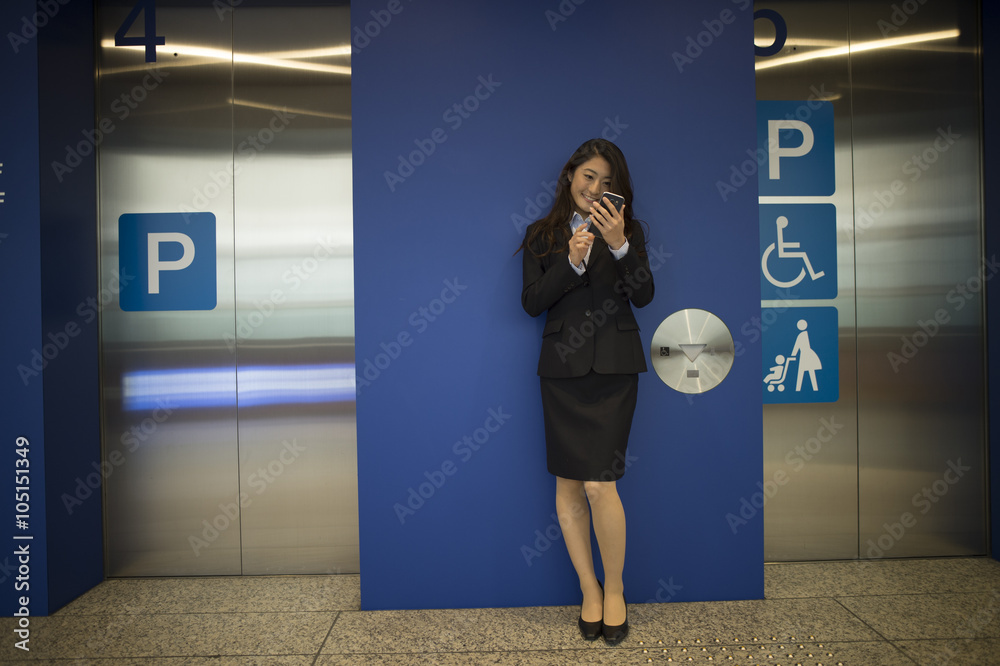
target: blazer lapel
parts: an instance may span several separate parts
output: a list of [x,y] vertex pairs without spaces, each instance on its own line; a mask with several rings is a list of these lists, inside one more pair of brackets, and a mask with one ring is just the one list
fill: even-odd
[[[593,243],[587,268],[588,271],[592,270],[595,266],[599,266],[604,261],[610,258],[610,252],[609,247],[601,236],[597,235]],[[601,233],[597,230],[597,234]]]

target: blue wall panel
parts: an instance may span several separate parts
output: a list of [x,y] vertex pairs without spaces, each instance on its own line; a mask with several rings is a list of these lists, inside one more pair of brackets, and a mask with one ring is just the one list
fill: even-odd
[[1,466],[8,471],[0,477],[5,547],[0,557],[0,615],[18,614],[19,649],[30,649],[31,616],[49,614],[103,580],[101,507],[99,499],[74,510],[61,500],[83,478],[94,474],[100,460],[99,387],[96,312],[89,316],[81,311],[96,297],[96,187],[93,151],[68,174],[57,175],[50,164],[63,160],[70,146],[77,146],[93,127],[93,2],[39,3],[29,0],[3,3],[0,19],[6,44],[0,55],[7,103],[0,111],[4,136],[0,143],[0,266],[8,292],[0,352],[3,356]]
[[[34,18],[36,9],[33,1],[17,0],[0,5],[0,24],[7,39],[0,53],[0,69],[3,73],[4,104],[0,104],[0,193],[0,272],[7,296],[0,345],[2,361],[0,436],[0,494],[4,499],[0,515],[2,550],[0,554],[0,615],[44,615],[47,611],[46,544],[45,540],[43,388],[42,376],[32,368],[42,366],[44,346],[41,308],[38,155],[38,48]],[[20,630],[29,631],[30,619],[21,620]],[[27,452],[18,463],[17,449]],[[29,473],[15,476],[15,468]],[[15,504],[15,488],[22,494]],[[24,634],[14,640],[29,638]]]
[[738,356],[728,379],[707,394],[687,397],[669,389],[651,372],[642,375],[626,474],[619,486],[629,519],[625,590],[630,601],[759,598],[763,596],[763,520],[759,513],[736,525],[731,519],[758,491],[762,473],[760,347],[736,335],[759,311],[757,192],[755,182],[723,197],[715,185],[756,146],[751,4],[727,0],[699,3],[561,3],[362,2],[352,3],[355,256],[362,604],[365,609],[576,604],[580,593],[554,517],[554,478],[546,472],[542,420],[536,369],[543,318],[532,319],[520,308],[521,256],[514,256],[526,224],[547,212],[553,180],[572,151],[586,139],[603,135],[623,147],[635,179],[635,213],[650,223],[649,248],[657,289],[653,303],[636,312],[646,344],[661,321],[679,308],[698,307],[719,315],[738,339]]
[[[997,396],[1000,391],[1000,288],[993,282],[987,282],[986,290],[988,345],[987,394],[988,398],[991,516],[991,551],[994,558],[1000,559],[1000,400]],[[994,123],[988,121],[995,118],[1000,110],[1000,55],[993,46],[1000,37],[1000,6],[985,1],[982,5],[982,44],[991,46],[983,49],[983,84],[984,104],[983,119],[984,157],[984,184],[995,183],[1000,175],[1000,135]],[[984,190],[985,204],[985,260],[989,263],[1000,257],[1000,202],[995,189],[987,186]]]
[[[44,334],[73,332],[56,358],[45,368],[44,395],[45,410],[49,609],[51,613],[104,580],[101,488],[92,481],[103,463],[100,438],[98,307],[108,295],[97,290],[98,280],[96,155],[84,138],[94,131],[94,1],[77,0],[61,6],[39,32],[39,121],[42,128],[39,143],[39,181],[41,197],[41,274]],[[52,167],[65,162],[69,145],[84,155],[70,172]],[[81,488],[93,492],[85,501],[80,501]]]

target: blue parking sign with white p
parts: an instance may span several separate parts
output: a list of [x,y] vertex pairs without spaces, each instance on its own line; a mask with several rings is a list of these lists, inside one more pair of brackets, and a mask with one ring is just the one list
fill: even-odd
[[830,403],[839,400],[839,368],[838,313],[835,307],[796,307],[779,309],[772,308],[762,311],[761,322],[768,322],[762,333],[764,404],[813,403]]
[[834,194],[836,188],[834,162],[834,112],[832,102],[816,100],[801,101],[757,101],[757,137],[759,161],[764,161],[758,172],[759,196],[826,196]]
[[153,213],[121,215],[119,219],[119,269],[122,275],[131,277],[123,285],[120,295],[120,308],[125,311],[211,310],[217,305],[216,219],[212,213]]
[[838,295],[836,208],[833,204],[759,204],[759,218],[761,281],[761,299],[768,300],[833,299]]

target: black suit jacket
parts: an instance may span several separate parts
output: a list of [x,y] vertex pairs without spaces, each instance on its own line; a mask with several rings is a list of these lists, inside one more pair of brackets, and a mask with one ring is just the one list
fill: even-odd
[[[538,257],[530,250],[543,251],[544,245],[537,239],[534,248],[523,249],[523,277],[522,304],[528,315],[537,316],[547,311],[538,369],[538,376],[555,378],[580,377],[592,370],[601,374],[629,374],[647,371],[645,352],[631,306],[643,307],[653,299],[654,287],[641,226],[634,221],[628,252],[619,260],[615,260],[606,242],[599,236],[595,239],[586,270],[580,277],[568,263],[568,249]],[[526,240],[534,228],[534,224],[527,228]]]

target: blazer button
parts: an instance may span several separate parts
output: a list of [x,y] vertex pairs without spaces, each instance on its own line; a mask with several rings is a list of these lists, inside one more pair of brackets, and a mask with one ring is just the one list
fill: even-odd
[[591,317],[592,314],[590,310],[589,309],[584,312],[586,317]]

